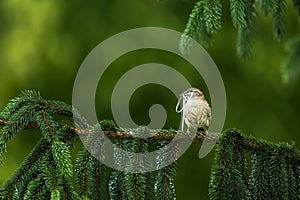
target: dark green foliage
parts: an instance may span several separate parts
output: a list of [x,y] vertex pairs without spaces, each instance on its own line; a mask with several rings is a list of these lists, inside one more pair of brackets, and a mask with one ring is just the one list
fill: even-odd
[[[116,200],[129,199],[127,198],[127,194],[125,191],[125,172],[121,171],[116,171],[112,173],[109,180],[109,187],[110,199],[112,200]],[[122,155],[120,151],[118,151],[118,148],[123,149],[125,149],[125,140],[124,140],[119,139],[115,140],[115,145],[114,157],[116,165],[118,165],[118,167],[121,167],[125,162],[126,164],[126,160],[123,154]]]
[[215,163],[212,169],[211,173],[211,177],[209,185],[209,195],[210,199],[250,199],[250,192],[248,186],[248,179],[245,155],[245,153],[242,147],[237,145],[237,141],[242,137],[237,133],[233,131],[222,134],[224,135],[220,139],[220,144],[223,144],[217,146],[216,152]]
[[19,96],[10,100],[6,107],[5,107],[1,113],[1,118],[8,120],[15,112],[19,112],[20,108],[24,106],[25,105],[32,105],[38,103],[43,103],[44,101],[38,92],[30,90],[29,90],[22,92]]
[[[110,198],[114,200],[115,199],[154,199],[153,194],[153,181],[152,174],[148,172],[142,173],[136,173],[131,171],[127,172],[116,171],[111,175],[109,183]],[[126,170],[133,169],[145,169],[148,164],[147,160],[142,159],[137,155],[129,155],[129,157],[124,156],[120,151],[116,150],[114,154],[116,164],[117,164],[121,169],[124,165]],[[125,140],[119,139],[115,141],[116,147],[124,149],[124,150],[136,153],[143,153],[148,151],[148,141],[141,138],[137,138],[132,140]],[[146,127],[141,127],[131,131],[137,135],[142,135],[148,133],[149,131]]]
[[71,107],[64,103],[44,100],[37,91],[25,91],[19,96],[11,100],[0,115],[2,119],[6,121],[0,139],[0,158],[3,159],[3,154],[6,150],[6,142],[10,140],[26,127],[40,128],[43,136],[41,140],[32,151],[24,160],[22,164],[13,176],[3,185],[3,189],[0,194],[2,199],[21,198],[38,199],[42,197],[56,199],[64,198],[67,194],[71,197],[77,194],[74,192],[66,192],[67,188],[72,188],[70,182],[66,176],[70,176],[73,171],[69,149],[69,145],[76,135],[70,133],[70,128],[66,126],[60,126],[58,122],[54,121],[53,115],[61,115],[72,116]]
[[230,7],[231,15],[233,26],[237,29],[241,29],[247,27],[247,22],[246,18],[247,14],[247,7],[248,1],[244,0],[230,0]]
[[238,29],[237,49],[237,55],[243,59],[247,59],[250,55],[253,44],[253,36],[251,31],[252,30],[247,27],[248,28],[242,28]]
[[155,199],[154,188],[154,180],[153,173],[152,173],[149,172],[144,174],[144,178],[146,183],[145,184],[145,200],[150,200]]
[[76,191],[75,191],[70,178],[68,177],[63,177],[62,182],[62,186],[61,184],[62,189],[60,191],[61,195],[61,199],[76,200],[80,199],[79,198],[79,196]]
[[[216,152],[215,162],[212,168],[209,189],[209,195],[210,199],[253,199],[257,200],[262,199],[299,199],[298,195],[299,189],[299,177],[298,173],[299,159],[299,152],[295,151],[293,146],[286,144],[274,144],[251,137],[243,136],[238,130],[227,130],[221,137]],[[251,166],[248,166],[247,161],[247,154],[251,154]]]
[[290,40],[289,40],[285,46],[285,48],[288,53],[288,55],[281,65],[281,69],[283,77],[283,81],[286,83],[291,83],[295,82],[300,72],[300,36],[298,36],[294,38]]
[[76,184],[79,189],[79,194],[83,197],[89,196],[88,195],[88,185],[87,183],[89,178],[87,172],[89,157],[91,156],[87,150],[83,150],[77,153],[77,155],[75,168],[76,178]]
[[[24,194],[24,199],[43,199],[41,198],[42,196],[40,195],[43,195],[45,199],[49,199],[50,194],[51,193],[47,192],[46,187],[42,180],[42,175],[39,175],[39,176],[31,181],[30,182],[28,185],[28,191],[27,189],[25,196]],[[19,197],[20,199],[20,196]]]
[[72,165],[70,152],[67,145],[63,142],[58,140],[54,140],[52,143],[51,147],[52,153],[54,159],[55,165],[59,172],[63,175],[71,176],[73,171],[72,170]]
[[281,40],[284,34],[284,16],[286,7],[286,3],[285,0],[275,0],[275,10],[274,8],[272,15],[273,13],[273,32],[275,39]]
[[269,170],[270,178],[271,198],[276,199],[288,199],[288,193],[287,195],[288,188],[287,169],[286,170],[285,156],[282,151],[279,151],[270,156],[270,162],[270,172]]
[[91,156],[89,152],[85,150],[78,152],[77,156],[75,169],[76,173],[76,184],[79,188],[81,196],[83,197],[87,197],[90,199],[107,199],[107,194],[108,190],[107,185],[107,171],[104,165],[102,164],[96,159],[92,156]]
[[10,196],[14,195],[16,187],[17,189],[18,187],[18,195],[22,197],[26,192],[28,186],[27,186],[31,180],[38,176],[39,170],[39,164],[43,162],[43,158],[45,154],[50,150],[48,150],[49,146],[49,143],[43,139],[40,140],[40,141],[28,156],[26,157],[21,165],[17,170],[13,176],[2,186],[3,190],[4,191],[0,194],[2,198],[6,197],[9,199]]
[[2,164],[2,160],[4,159],[4,154],[6,151],[6,141],[5,140],[1,138],[0,141],[0,164]]
[[277,7],[277,2],[278,4],[277,0],[267,0],[269,1],[263,0],[259,0],[257,1],[258,3],[259,8],[263,11],[265,15],[267,15],[271,13],[274,13],[276,11]]
[[[155,193],[157,199],[169,200],[173,200],[176,199],[176,194],[175,190],[174,177],[176,175],[177,163],[175,162],[167,166],[164,166],[167,161],[170,158],[168,157],[170,152],[164,151],[162,154],[157,156],[158,168],[162,168],[158,171],[158,173],[155,179],[155,185],[154,189]],[[164,147],[167,143],[165,142],[160,142],[158,147]],[[176,154],[176,148],[177,147],[173,148],[174,152],[171,152],[171,154]]]
[[[136,173],[126,172],[123,180],[124,188],[125,192],[126,190],[126,196],[128,199],[132,199],[139,200],[145,199],[146,189],[146,174],[142,173]],[[125,149],[132,152],[139,153],[146,152],[148,146],[146,140],[140,139],[135,139],[131,141],[126,141],[125,145]],[[143,168],[145,164],[146,164],[144,160],[138,158],[140,157],[137,156],[132,156],[134,157],[129,157],[129,159],[126,164],[126,166],[131,167],[135,169]]]
[[269,176],[270,166],[269,160],[270,162],[270,155],[267,153],[254,153],[252,159],[252,169],[250,178],[251,198],[259,200],[260,199],[269,199],[270,197],[270,191],[267,190],[270,186],[270,180]]
[[155,186],[154,188],[156,199],[171,200],[172,200],[176,199],[176,195],[174,181],[174,177],[176,174],[176,163],[174,163],[161,169],[158,173],[155,180]]
[[221,23],[222,7],[221,2],[218,0],[206,0],[204,1],[203,14],[205,25],[205,27],[208,33],[213,34],[217,32],[221,27]]
[[[182,52],[189,52],[190,46],[192,45],[190,37],[199,40],[202,45],[207,46],[211,43],[212,35],[218,31],[221,27],[221,17],[222,7],[220,1],[214,0],[203,0],[196,3],[191,13],[187,24],[182,36],[180,43],[180,48]],[[230,0],[230,8],[233,25],[238,31],[237,53],[239,57],[243,58],[247,58],[250,54],[252,46],[253,41],[252,32],[254,24],[254,19],[256,15],[254,8],[254,1],[238,0]],[[277,12],[276,17],[279,17],[282,9],[278,9]],[[277,28],[280,27],[276,25]]]
[[146,180],[144,174],[136,173],[126,173],[124,179],[124,188],[128,199],[133,199],[140,200],[145,199],[146,187]]
[[300,1],[298,0],[293,0],[295,8],[297,9],[298,13],[299,15],[300,13]]
[[[73,128],[72,122],[56,120],[54,115],[73,116],[70,107],[62,102],[44,100],[37,92],[27,91],[10,102],[0,115],[2,131],[0,138],[0,153],[2,159],[6,150],[6,143],[20,132],[24,128],[40,129],[42,135],[40,140],[11,178],[4,183],[0,190],[0,199],[6,200],[19,199],[48,199],[57,200],[62,199],[75,200],[80,199],[91,200],[98,199],[125,200],[129,199],[142,200],[162,199],[167,200],[176,199],[174,180],[176,174],[177,162],[169,162],[178,156],[180,149],[180,140],[172,141],[172,149],[165,148],[170,141],[162,137],[174,138],[176,130],[162,130],[157,133],[160,137],[147,139],[141,137],[157,131],[143,127],[127,130],[119,128],[111,121],[104,121],[92,126],[87,124],[86,120],[76,111],[74,111],[81,127],[87,128],[83,130]],[[233,129],[224,132],[217,143],[215,162],[212,168],[209,186],[209,199],[299,199],[299,190],[300,186],[299,175],[300,153],[293,146],[286,144],[275,144],[252,137],[243,135],[237,130]],[[100,160],[104,159],[104,135],[112,137],[111,141],[115,144],[114,157],[115,164],[124,171],[115,171],[108,175],[108,168],[91,155],[96,155]],[[155,165],[158,172],[139,172],[138,169],[146,169],[153,164],[137,154],[131,154],[127,152],[138,153],[150,152],[155,146],[162,151],[156,156]],[[84,144],[90,147],[88,152],[85,148],[77,153],[75,166],[72,162],[70,151],[78,137],[79,133]],[[130,132],[131,136],[125,138],[121,137],[124,132]],[[75,175],[75,187],[73,187],[73,170]],[[124,149],[127,153],[123,152],[119,149]]]
[[87,183],[88,189],[90,194],[92,194],[92,199],[98,200],[103,199],[107,199],[108,197],[108,180],[107,182],[108,177],[106,167],[94,157],[89,157],[88,171],[90,175]]
[[181,38],[180,44],[180,48],[181,52],[185,53],[189,52],[192,44],[191,38],[198,40],[199,38],[200,43],[205,46],[210,46],[212,38],[212,34],[216,33],[221,27],[222,6],[219,0],[201,0],[196,3],[189,17],[188,22],[184,31]]
[[60,194],[59,190],[52,190],[51,193],[51,200],[60,200]]
[[[256,6],[266,15],[272,15],[273,19],[273,34],[275,39],[280,40],[283,38],[285,30],[284,29],[284,17],[286,9],[286,4],[285,0],[229,0],[230,4],[230,11],[232,23],[237,30],[237,56],[243,59],[249,58],[253,44],[254,39],[253,34],[255,31]],[[221,28],[222,8],[219,0],[201,0],[196,3],[192,10],[185,28],[182,35],[179,47],[183,53],[189,52],[192,45],[192,38],[198,40],[202,45],[206,47],[210,45],[212,41],[212,36]],[[288,52],[289,54],[288,58],[283,65],[283,70],[284,82],[286,82],[298,75],[298,73],[293,73],[299,69],[299,56],[299,52],[296,48]],[[294,6],[300,15],[300,0],[293,0]]]
[[109,187],[110,199],[113,200],[118,200],[127,199],[126,194],[124,191],[124,179],[125,175],[124,172],[118,171],[115,172],[114,171],[110,177],[109,183]]
[[192,40],[191,38],[198,40],[199,39],[201,44],[205,46],[209,46],[209,43],[210,45],[212,39],[212,35],[206,30],[203,12],[204,2],[200,1],[195,4],[195,5],[190,15],[185,29],[181,37],[181,40],[179,46],[181,52],[184,53],[188,53],[190,52],[190,48],[192,45]]
[[240,26],[237,28],[238,32],[237,45],[237,55],[242,58],[244,59],[249,57],[253,44],[253,37],[252,33],[254,28],[255,18],[256,17],[254,1],[250,0],[252,1],[244,1],[244,8],[243,8],[245,12],[244,20],[245,26]]
[[298,193],[300,192],[298,191],[299,185],[299,179],[296,177],[299,177],[299,168],[293,160],[287,159],[286,162],[287,170],[288,188],[287,192],[288,194],[288,199],[299,199]]

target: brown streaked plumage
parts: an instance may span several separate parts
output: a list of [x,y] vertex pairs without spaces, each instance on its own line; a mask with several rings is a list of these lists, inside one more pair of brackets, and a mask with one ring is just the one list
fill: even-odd
[[187,132],[196,132],[199,128],[203,128],[206,134],[208,133],[207,131],[211,118],[211,109],[209,105],[205,99],[204,95],[199,89],[195,88],[191,88],[180,94],[186,97],[187,101],[183,108],[183,115],[184,121],[187,126]]

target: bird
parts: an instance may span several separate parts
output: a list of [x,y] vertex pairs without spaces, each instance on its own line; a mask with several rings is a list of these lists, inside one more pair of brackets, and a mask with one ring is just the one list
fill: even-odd
[[193,87],[194,88],[190,88],[185,91],[180,95],[184,100],[184,104],[182,108],[183,116],[183,120],[187,127],[187,133],[191,133],[192,132],[194,133],[201,130],[205,131],[206,136],[208,133],[208,128],[210,123],[211,117],[211,109],[208,103],[205,98],[204,94],[198,89]]

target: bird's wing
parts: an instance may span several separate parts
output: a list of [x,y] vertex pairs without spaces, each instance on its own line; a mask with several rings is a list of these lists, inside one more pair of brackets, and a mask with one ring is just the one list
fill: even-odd
[[197,108],[197,122],[200,128],[201,127],[208,127],[209,125],[209,124],[211,117],[211,110],[207,102],[201,102]]

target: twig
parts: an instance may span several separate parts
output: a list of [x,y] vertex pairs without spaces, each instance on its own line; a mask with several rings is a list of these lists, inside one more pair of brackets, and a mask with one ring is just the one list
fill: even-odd
[[[152,140],[166,141],[170,141],[175,137],[176,133],[175,132],[173,133],[160,132],[156,133],[150,133],[151,137],[148,138]],[[134,135],[128,132],[125,132],[118,131],[114,132],[110,132],[106,133],[106,135],[109,139],[120,138],[124,139],[129,140],[135,139]],[[72,127],[70,130],[74,133],[78,135],[86,135],[92,132],[91,130],[81,130],[77,128]],[[205,137],[204,135],[198,135],[192,136],[194,135],[189,135],[190,138],[194,137],[192,142],[203,142]],[[31,123],[27,125],[26,124],[25,129],[39,129],[38,125],[34,123]],[[187,133],[179,132],[177,138],[178,139],[186,138]],[[207,136],[209,140],[214,142],[218,141],[218,136]],[[0,120],[0,127],[2,127],[6,126],[7,121],[5,120]]]
[[[245,146],[246,148],[258,151],[270,153],[278,151],[275,143],[266,142],[262,141],[257,141],[254,139],[248,138],[241,135],[239,142],[239,144]],[[173,140],[176,134],[176,139],[186,139],[187,133],[171,131],[167,132],[165,130],[160,132],[154,133],[150,133],[151,136],[147,139],[151,140],[164,141],[169,141]],[[131,132],[125,131],[106,131],[104,130],[106,137],[110,139],[118,139],[118,138],[127,140],[131,140],[137,138]],[[206,135],[202,134],[192,135],[190,133],[189,138],[193,138],[193,142],[202,142],[205,140],[216,144],[219,140],[219,135]],[[70,134],[85,135],[92,133],[92,130],[81,130],[77,128],[71,127],[70,130]],[[300,162],[300,154],[295,148],[295,150],[286,155],[295,161]],[[36,123],[31,123],[24,128],[26,129],[39,129]],[[0,119],[0,128],[6,126],[7,121]],[[239,132],[238,130],[234,130],[235,133]]]

